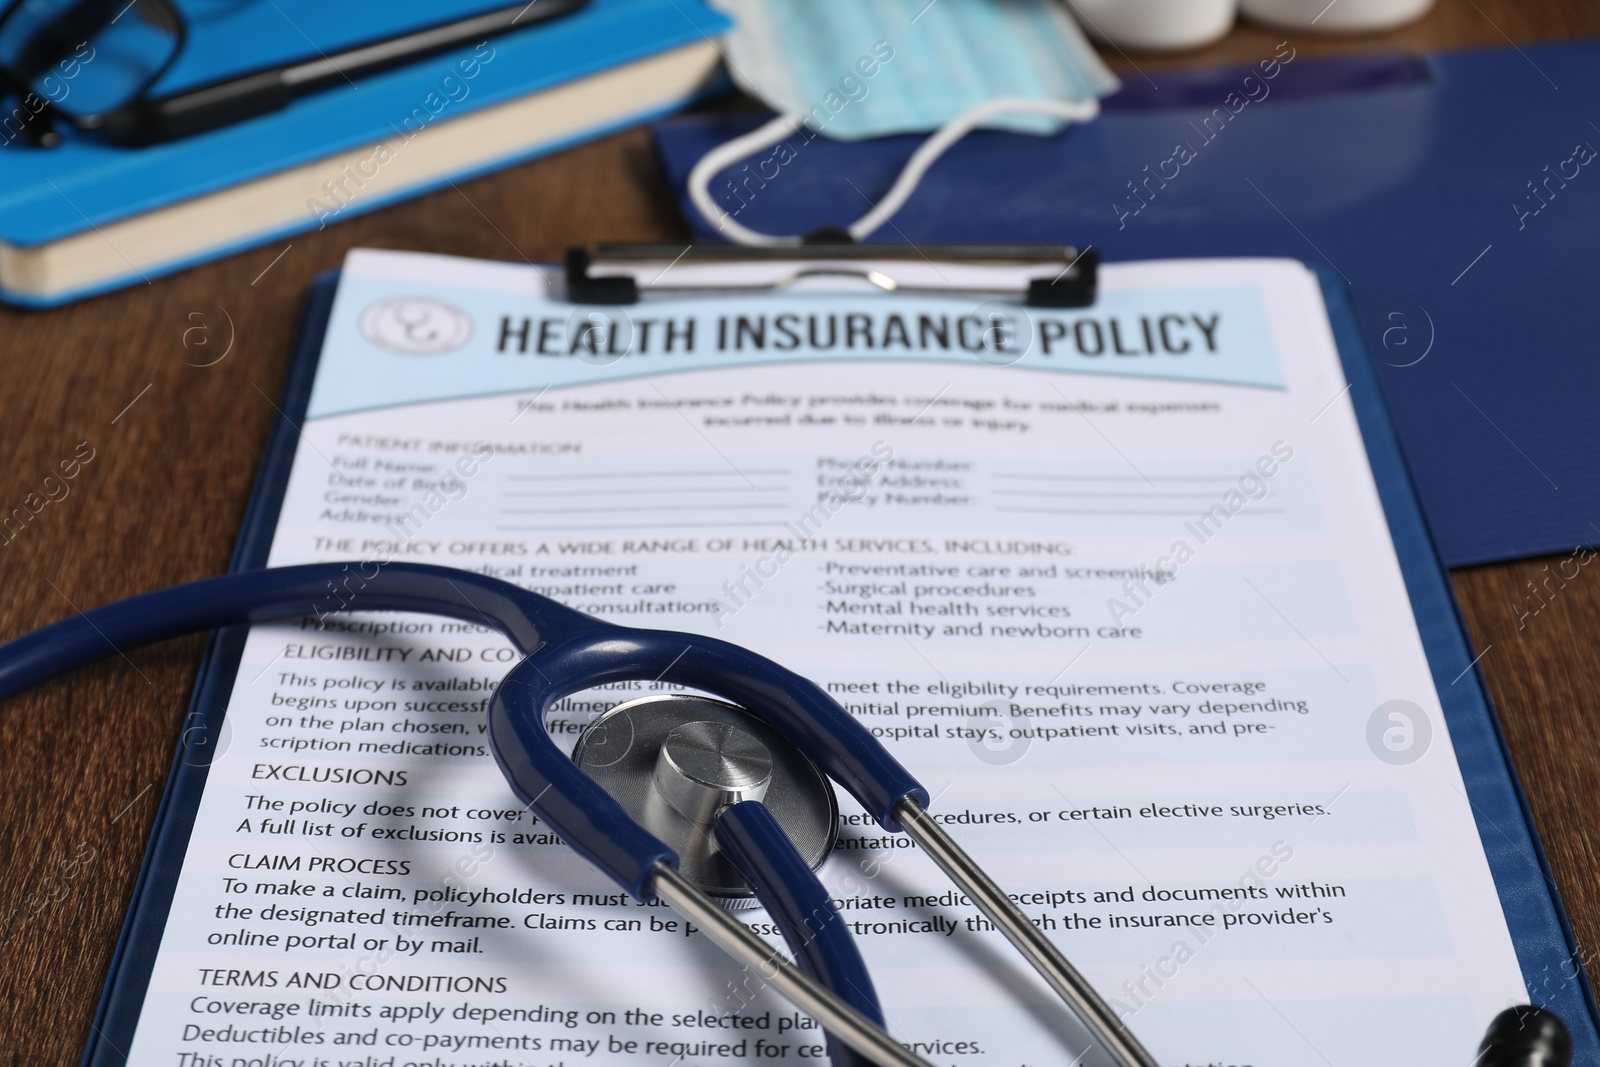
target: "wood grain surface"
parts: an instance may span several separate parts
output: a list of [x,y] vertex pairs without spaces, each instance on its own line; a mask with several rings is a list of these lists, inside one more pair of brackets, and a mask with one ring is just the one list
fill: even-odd
[[[0,638],[11,637],[110,599],[222,572],[228,563],[279,394],[304,293],[312,278],[357,245],[519,260],[554,260],[569,246],[597,240],[676,240],[685,233],[659,177],[645,132],[636,130],[438,192],[421,199],[63,309],[31,313],[0,310],[0,513],[10,512],[74,451],[94,450],[61,500],[51,502],[0,551]],[[194,637],[115,657],[4,703],[0,722],[0,1063],[68,1066],[80,1057],[180,730],[204,642]],[[1600,788],[1600,661],[1590,642],[1600,630],[1600,567],[1588,568],[1544,597],[1539,613],[1519,619],[1516,604],[1532,604],[1526,582],[1542,583],[1559,558],[1457,572],[1458,594],[1582,948],[1600,947],[1599,820],[1587,814]],[[1426,19],[1392,34],[1336,39],[1244,26],[1210,49],[1175,56],[1105,53],[1115,69],[1133,76],[1171,65],[1255,60],[1287,36],[1303,55],[1377,48],[1425,49],[1518,43],[1600,33],[1600,5],[1588,0],[1442,0]]]

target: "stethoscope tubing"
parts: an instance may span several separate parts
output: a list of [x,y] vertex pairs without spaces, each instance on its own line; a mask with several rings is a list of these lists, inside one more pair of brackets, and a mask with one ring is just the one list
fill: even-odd
[[658,862],[678,863],[676,854],[637,823],[558,748],[544,727],[545,715],[557,700],[586,688],[626,680],[658,681],[701,689],[740,705],[781,733],[850,793],[889,832],[899,831],[893,812],[908,796],[926,805],[928,791],[866,730],[816,684],[747,649],[702,635],[632,628],[606,622],[497,578],[427,564],[365,562],[314,564],[250,571],[197,581],[91,609],[0,646],[0,699],[63,672],[129,648],[195,631],[357,611],[426,613],[484,625],[500,632],[524,655],[500,685],[490,706],[490,741],[497,760],[518,796],[561,837],[641,902],[653,900],[653,872]]
[[[732,702],[771,726],[855,797],[884,830],[900,833],[902,814],[916,822],[918,843],[934,848],[940,866],[981,899],[991,919],[1002,915],[1018,929],[1005,931],[1014,943],[1067,998],[1120,1064],[1153,1067],[1154,1062],[1064,959],[1045,942],[997,887],[972,881],[976,866],[925,814],[930,794],[867,730],[815,683],[746,648],[703,635],[613,625],[497,578],[428,564],[322,563],[243,572],[190,583],[100,606],[0,645],[0,700],[72,668],[137,646],[196,631],[350,612],[415,612],[480,624],[503,634],[522,655],[490,700],[490,747],[513,792],[562,839],[642,903],[666,894],[675,910],[700,909],[708,934],[727,950],[732,941],[751,941],[740,950],[755,959],[761,943],[740,924],[709,920],[710,900],[678,876],[678,854],[640,826],[554,743],[543,723],[553,704],[574,692],[619,681],[661,682],[704,691]],[[785,894],[774,887],[792,846],[763,848],[759,820],[736,815],[729,822],[730,845],[767,856],[751,860],[752,884],[768,879],[767,902],[803,963],[795,978],[779,975],[791,998],[832,1020],[829,1030],[875,1061],[926,1065],[883,1034],[874,994],[860,1006],[849,996],[834,1004],[834,976],[871,994],[871,984],[853,943],[846,954],[835,941],[846,929],[841,916],[820,945],[805,937],[805,900],[826,895],[809,870],[783,879],[801,890]]]
[[[877,1026],[884,1029],[885,1021],[873,982],[848,923],[835,906],[829,894],[765,805],[747,800],[725,808],[715,820],[714,831],[718,844],[749,884],[783,936],[799,966]],[[829,1052],[833,1067],[867,1067],[872,1061],[830,1035]]]
[[[802,962],[798,970],[679,874],[677,854],[639,826],[556,746],[544,728],[544,716],[559,698],[613,681],[652,680],[701,689],[734,702],[780,732],[858,800],[886,831],[908,831],[939,867],[963,889],[1076,1013],[1112,1060],[1123,1067],[1156,1067],[1156,1061],[1061,953],[926,812],[928,793],[867,731],[817,685],[756,653],[710,637],[613,625],[496,578],[429,564],[363,562],[314,564],[249,571],[194,582],[104,605],[0,645],[0,700],[79,666],[134,647],[193,632],[354,611],[427,613],[486,626],[503,634],[522,655],[490,701],[491,747],[514,792],[561,837],[642,902],[660,898],[699,925],[725,951],[762,971],[787,997],[828,1025],[840,1067],[849,1066],[849,1048],[876,1063],[929,1067],[885,1034],[871,983],[841,915],[812,935],[806,917],[821,915],[828,895],[785,838],[780,848],[757,813],[728,808],[716,827],[719,843],[744,859],[739,865]],[[1571,1062],[1571,1041],[1559,1017],[1524,1005],[1498,1015],[1480,1049],[1484,1067]]]

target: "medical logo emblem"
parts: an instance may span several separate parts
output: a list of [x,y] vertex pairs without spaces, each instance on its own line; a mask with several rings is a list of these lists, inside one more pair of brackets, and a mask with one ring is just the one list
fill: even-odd
[[362,335],[378,346],[403,354],[439,354],[455,350],[466,344],[473,332],[472,320],[465,312],[449,304],[428,297],[397,297],[378,301],[368,306],[361,314],[359,325]]

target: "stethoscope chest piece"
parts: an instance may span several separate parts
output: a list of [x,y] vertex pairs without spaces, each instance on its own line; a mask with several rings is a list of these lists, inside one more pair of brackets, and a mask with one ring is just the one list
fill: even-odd
[[644,827],[680,854],[680,873],[731,911],[758,905],[752,889],[717,845],[713,829],[717,814],[728,805],[746,801],[762,801],[813,871],[820,867],[834,847],[838,831],[838,808],[831,784],[819,769],[782,736],[734,705],[698,695],[676,694],[647,697],[619,704],[591,723],[582,733],[572,756],[574,762]]

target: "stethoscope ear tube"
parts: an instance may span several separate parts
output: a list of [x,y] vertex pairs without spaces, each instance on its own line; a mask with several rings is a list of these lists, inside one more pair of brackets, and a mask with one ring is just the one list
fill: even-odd
[[621,805],[582,771],[555,744],[544,727],[544,712],[561,694],[550,699],[546,685],[531,685],[529,678],[547,682],[532,655],[506,675],[490,704],[488,733],[491,751],[513,792],[567,844],[591,862],[639,902],[654,900],[653,882],[658,863],[678,868],[679,855],[631,818]]
[[[879,1027],[884,1027],[884,1018],[873,983],[848,922],[835,906],[827,891],[791,843],[783,828],[762,803],[747,801],[728,806],[716,819],[714,833],[719,844],[749,883],[770,917],[775,921],[800,967]],[[830,1034],[829,1051],[833,1067],[864,1067],[873,1062]]]
[[781,952],[736,919],[673,868],[664,866],[657,871],[657,895],[683,918],[698,926],[708,939],[802,1011],[812,1016],[832,1035],[869,1060],[884,1067],[934,1067],[923,1058],[902,1045],[879,1025],[862,1014],[828,987],[786,959]]

